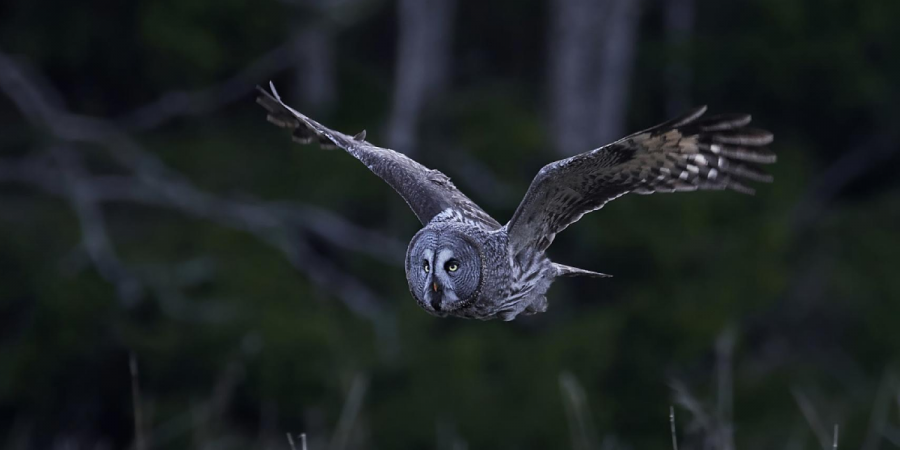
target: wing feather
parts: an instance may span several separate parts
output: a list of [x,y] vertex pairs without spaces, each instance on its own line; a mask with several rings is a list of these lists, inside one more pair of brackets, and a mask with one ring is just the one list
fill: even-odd
[[270,82],[271,94],[258,86],[260,94],[256,101],[268,111],[267,120],[281,127],[292,130],[292,140],[302,144],[308,144],[317,141],[321,147],[330,149],[341,148],[359,160],[400,194],[423,224],[427,224],[436,216],[449,209],[456,212],[461,217],[482,225],[490,229],[500,229],[500,224],[454,186],[449,178],[440,171],[429,169],[399,152],[375,146],[365,140],[365,130],[352,137],[328,128],[300,113],[282,102],[274,86]]
[[746,182],[772,182],[772,177],[756,165],[776,162],[776,155],[764,147],[773,141],[771,132],[747,127],[751,120],[751,115],[735,114],[702,117],[706,110],[704,105],[680,116],[597,149],[549,164],[540,170],[507,226],[513,252],[532,247],[544,252],[557,234],[589,212],[602,208],[607,202],[631,192],[641,194],[701,190],[729,190],[750,194],[755,192]]

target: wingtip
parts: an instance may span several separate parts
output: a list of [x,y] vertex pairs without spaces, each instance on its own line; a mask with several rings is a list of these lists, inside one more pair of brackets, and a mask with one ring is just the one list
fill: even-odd
[[269,84],[269,86],[272,94],[274,98],[280,102],[281,101],[280,96],[277,91],[273,82],[270,79]]
[[575,277],[576,276],[585,276],[593,278],[611,278],[612,275],[574,267],[556,263],[553,264],[557,272],[557,276]]
[[747,195],[751,196],[755,196],[756,190],[753,188],[739,182],[733,180],[726,186],[734,191]]

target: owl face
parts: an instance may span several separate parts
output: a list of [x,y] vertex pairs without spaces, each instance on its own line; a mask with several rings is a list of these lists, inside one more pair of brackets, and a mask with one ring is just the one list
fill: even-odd
[[473,240],[456,230],[436,230],[425,228],[418,233],[411,242],[407,253],[406,266],[407,278],[411,292],[421,306],[433,315],[446,316],[474,302],[481,285],[482,275],[482,260],[481,255]]

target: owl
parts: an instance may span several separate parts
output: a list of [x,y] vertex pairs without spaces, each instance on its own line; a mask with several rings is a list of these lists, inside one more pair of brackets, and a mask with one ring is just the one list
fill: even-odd
[[365,140],[365,131],[352,136],[329,129],[284,104],[270,82],[271,94],[262,88],[256,101],[268,111],[268,121],[292,131],[293,140],[303,144],[318,142],[323,148],[340,148],[363,163],[401,195],[424,226],[411,238],[405,258],[405,272],[411,294],[421,308],[434,316],[512,320],[518,316],[538,313],[547,310],[546,293],[556,278],[573,276],[606,277],[610,275],[552,262],[545,254],[556,235],[587,213],[600,209],[609,201],[629,193],[646,194],[665,192],[723,189],[752,194],[748,181],[770,182],[772,178],[757,166],[776,162],[776,155],[766,148],[774,136],[766,131],[747,127],[752,117],[742,114],[703,117],[707,107],[699,107],[666,122],[628,136],[610,144],[546,165],[538,172],[508,223],[502,225],[467,197],[440,171],[429,169],[401,153],[373,145]]

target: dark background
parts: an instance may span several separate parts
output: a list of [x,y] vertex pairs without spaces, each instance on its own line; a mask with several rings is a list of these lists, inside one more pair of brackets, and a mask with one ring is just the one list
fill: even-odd
[[[718,1],[539,0],[313,1],[162,0],[65,2],[34,0],[3,3],[0,15],[0,447],[14,449],[289,448],[284,433],[308,433],[310,449],[669,448],[669,406],[674,405],[681,448],[828,448],[839,423],[841,448],[883,449],[900,447],[900,241],[899,125],[900,121],[900,2],[892,0]],[[397,194],[347,154],[292,144],[287,134],[267,123],[252,89],[271,80],[296,108],[347,134],[368,128],[368,141],[398,149],[445,173],[502,223],[507,221],[537,170],[552,160],[593,148],[700,103],[714,112],[747,112],[776,136],[775,182],[751,196],[720,192],[624,197],[560,234],[549,254],[559,262],[614,274],[612,280],[562,279],[551,288],[549,312],[510,323],[435,319],[419,309],[409,295],[402,266],[406,242],[420,226]]]

